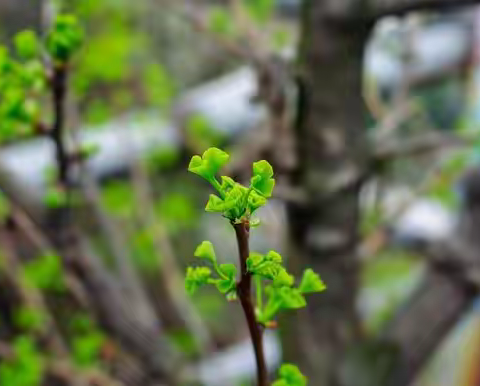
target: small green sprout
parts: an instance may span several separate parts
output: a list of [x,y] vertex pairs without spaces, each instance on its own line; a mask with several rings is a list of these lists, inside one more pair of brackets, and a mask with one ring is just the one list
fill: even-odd
[[297,366],[290,364],[285,364],[281,366],[280,372],[280,378],[274,382],[272,386],[307,386],[307,379],[300,371]]
[[83,30],[79,24],[75,16],[67,14],[62,15],[58,15],[55,20],[54,25],[47,35],[46,42],[46,46],[47,50],[57,63],[64,63],[68,61],[76,50],[77,51],[81,44],[83,39]]
[[22,336],[17,337],[13,343],[13,347],[15,355],[13,359],[11,360],[2,361],[0,365],[0,385],[17,386],[36,386],[42,383],[45,367],[45,362],[37,348],[35,343],[31,337],[22,335]]
[[32,59],[37,57],[40,48],[37,36],[35,32],[31,30],[25,30],[20,32],[15,36],[14,41],[16,51],[19,56],[24,59]]
[[48,253],[25,264],[23,269],[24,271],[24,276],[28,283],[33,286],[42,290],[57,292],[61,292],[65,289],[65,285],[63,277],[63,271],[61,259],[58,255],[52,253]]
[[[222,176],[218,180],[217,175],[229,159],[229,155],[218,148],[210,148],[201,156],[193,156],[189,165],[189,171],[199,175],[209,182],[218,193],[211,194],[205,208],[206,212],[218,212],[230,221],[236,232],[239,247],[241,274],[237,275],[237,267],[233,264],[218,264],[216,252],[211,242],[203,241],[194,252],[195,257],[207,261],[212,268],[204,266],[187,268],[185,285],[188,293],[192,294],[205,285],[212,284],[230,300],[240,299],[249,327],[257,358],[258,386],[269,386],[265,360],[260,355],[262,343],[260,326],[270,327],[275,325],[274,319],[279,311],[306,307],[305,295],[323,291],[327,288],[318,275],[311,269],[305,269],[299,285],[295,287],[295,279],[284,266],[282,257],[276,250],[264,254],[249,252],[248,239],[251,226],[259,226],[258,220],[252,218],[252,214],[267,203],[267,199],[271,197],[275,184],[273,168],[267,161],[263,160],[254,163],[249,187],[241,185],[228,176]],[[273,386],[305,386],[307,380],[294,365],[283,365],[280,371],[281,378],[275,382]],[[251,295],[251,281],[255,283],[256,303]]]

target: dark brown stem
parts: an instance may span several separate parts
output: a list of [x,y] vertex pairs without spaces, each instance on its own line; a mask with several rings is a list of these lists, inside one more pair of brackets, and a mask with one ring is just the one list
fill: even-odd
[[69,160],[68,153],[63,140],[63,134],[65,122],[65,108],[66,92],[67,70],[66,66],[63,64],[55,64],[51,82],[54,113],[54,120],[51,133],[51,137],[55,145],[56,159],[58,170],[58,176],[59,182],[63,185],[68,185],[68,178]]
[[265,360],[261,326],[257,323],[255,313],[254,306],[252,300],[251,288],[252,276],[247,270],[246,262],[249,255],[249,222],[244,222],[237,224],[233,224],[237,239],[241,269],[241,276],[240,280],[237,284],[237,294],[242,306],[247,322],[255,354],[257,367],[257,386],[269,386],[267,367]]

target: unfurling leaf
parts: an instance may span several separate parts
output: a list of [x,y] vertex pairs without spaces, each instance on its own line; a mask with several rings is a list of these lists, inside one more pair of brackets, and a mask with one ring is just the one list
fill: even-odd
[[216,261],[216,257],[213,245],[210,241],[203,241],[197,248],[195,251],[194,256],[197,257],[209,260],[213,263]]
[[282,270],[285,271],[281,264],[283,258],[278,253],[274,251],[269,251],[266,255],[262,255],[254,252],[252,252],[247,260],[247,267],[248,271],[254,274],[262,276],[268,279],[273,280],[277,277]]
[[194,294],[201,286],[206,285],[211,275],[211,270],[206,267],[188,267],[187,270],[185,282],[185,287],[188,294]]
[[219,273],[222,279],[217,280],[216,284],[217,288],[221,293],[226,294],[233,291],[235,289],[237,268],[232,264],[221,264],[219,267]]
[[203,153],[202,157],[197,155],[193,156],[190,162],[188,169],[191,172],[201,176],[202,177],[211,182],[215,177],[219,170],[227,163],[229,159],[229,155],[221,150],[217,148],[209,148]]
[[290,364],[283,364],[280,369],[279,374],[280,372],[280,378],[271,385],[273,386],[307,386],[307,379],[300,371],[297,366]]
[[271,177],[273,177],[273,169],[271,165],[265,160],[261,160],[253,164],[253,176],[251,180],[251,185],[258,193],[267,198],[271,196],[275,184],[275,180]]
[[315,273],[312,269],[306,269],[304,272],[299,289],[301,293],[306,294],[311,293],[320,292],[326,289],[326,286],[319,276],[319,275]]
[[79,47],[83,39],[83,30],[80,26],[75,16],[67,14],[58,15],[55,20],[52,28],[47,35],[46,42],[46,47],[51,56],[58,62],[65,62],[69,60],[72,55]]
[[36,57],[39,51],[39,45],[36,33],[31,30],[25,30],[20,32],[15,36],[14,41],[16,50],[19,56],[24,59],[32,59]]

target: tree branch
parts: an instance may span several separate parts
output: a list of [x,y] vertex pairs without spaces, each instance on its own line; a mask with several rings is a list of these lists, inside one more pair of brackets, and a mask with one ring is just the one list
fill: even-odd
[[247,322],[255,354],[257,366],[257,378],[258,386],[269,386],[268,373],[265,359],[261,327],[256,320],[255,312],[252,300],[251,287],[252,275],[248,272],[246,263],[249,255],[249,223],[242,222],[238,224],[233,224],[237,239],[241,269],[241,278],[237,285],[237,294],[242,306]]

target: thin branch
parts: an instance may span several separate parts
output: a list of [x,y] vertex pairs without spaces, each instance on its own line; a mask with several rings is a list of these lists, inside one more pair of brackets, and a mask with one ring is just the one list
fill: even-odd
[[238,246],[241,271],[241,278],[237,285],[237,294],[242,306],[246,318],[254,349],[257,367],[257,378],[258,386],[269,386],[268,376],[268,372],[265,360],[261,326],[256,321],[255,311],[252,300],[252,293],[251,288],[252,276],[247,269],[247,260],[249,256],[249,222],[242,222],[233,225],[236,234]]

